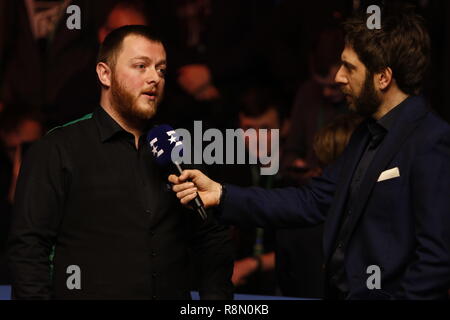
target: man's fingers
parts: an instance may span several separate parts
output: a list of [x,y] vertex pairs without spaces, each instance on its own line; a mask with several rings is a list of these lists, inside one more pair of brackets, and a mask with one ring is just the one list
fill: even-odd
[[190,188],[188,189],[177,193],[176,196],[180,199],[181,199],[187,196],[192,194],[196,194],[197,190],[197,188]]
[[168,177],[168,181],[173,184],[177,184],[179,183],[179,179],[176,175],[172,174]]
[[179,179],[182,183],[183,182],[187,180],[195,180],[193,179],[197,178],[199,171],[197,170],[184,170],[180,176],[179,175]]
[[189,202],[195,198],[197,194],[195,193],[193,193],[191,194],[187,196],[186,196],[179,201],[184,205],[188,204]]
[[184,183],[173,185],[172,190],[177,193],[185,190],[191,188],[195,187],[194,183],[190,182],[186,182]]
[[184,170],[181,175],[177,177],[177,176],[173,174],[168,177],[168,181],[176,185],[180,184],[188,180],[192,180],[193,181],[201,176],[201,172],[198,170]]

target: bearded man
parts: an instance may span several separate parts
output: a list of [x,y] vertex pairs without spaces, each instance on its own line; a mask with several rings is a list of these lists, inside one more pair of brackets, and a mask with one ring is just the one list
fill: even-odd
[[[166,184],[166,175],[153,162],[150,148],[145,142],[145,133],[151,125],[164,91],[166,64],[166,54],[163,44],[145,26],[125,26],[111,32],[103,42],[98,56],[97,73],[101,88],[100,106],[91,114],[53,130],[31,148],[23,164],[18,183],[9,244],[9,262],[13,280],[13,298],[21,299],[190,299],[190,289],[199,289],[201,299],[228,299],[232,297],[231,275],[233,267],[232,247],[228,231],[210,218],[203,222],[196,214],[179,212],[184,210]],[[201,271],[189,278],[190,269]],[[194,284],[190,283],[193,278],[199,280]]]
[[429,59],[430,40],[421,18],[411,13],[399,13],[393,16],[383,15],[381,29],[367,29],[365,17],[351,19],[345,24],[346,45],[341,57],[341,66],[335,77],[352,109],[367,118],[355,131],[344,153],[318,177],[305,187],[267,190],[256,188],[246,189],[214,182],[198,170],[187,170],[180,176],[171,175],[169,179],[182,204],[186,204],[195,197],[198,191],[206,207],[219,206],[218,214],[224,223],[279,228],[310,226],[325,222],[323,244],[326,279],[326,297],[333,299],[447,299],[450,280],[450,126],[427,109],[424,99],[419,95]]

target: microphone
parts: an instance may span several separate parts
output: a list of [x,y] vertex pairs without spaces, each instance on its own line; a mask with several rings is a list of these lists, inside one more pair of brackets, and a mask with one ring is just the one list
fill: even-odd
[[[181,160],[177,159],[172,159],[173,150],[176,149],[177,154],[181,155],[183,151],[183,145],[173,128],[166,124],[162,124],[153,128],[147,133],[146,140],[147,144],[150,146],[153,157],[155,161],[159,166],[164,167],[174,164],[179,174],[182,174]],[[203,220],[206,220],[207,215],[202,201],[197,192],[197,195],[189,204],[193,206]]]

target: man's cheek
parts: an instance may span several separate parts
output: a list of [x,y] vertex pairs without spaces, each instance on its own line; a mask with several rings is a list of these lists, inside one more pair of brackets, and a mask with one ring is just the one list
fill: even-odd
[[123,80],[124,87],[127,87],[127,89],[134,88],[143,88],[145,84],[145,81],[131,72],[126,72],[128,73],[124,73]]
[[160,87],[159,90],[159,98],[162,98],[164,94],[164,85]]

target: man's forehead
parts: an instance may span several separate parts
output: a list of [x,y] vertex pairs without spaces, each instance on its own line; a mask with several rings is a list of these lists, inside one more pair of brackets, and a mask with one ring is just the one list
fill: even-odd
[[146,57],[151,58],[165,59],[166,55],[164,47],[160,42],[151,40],[139,35],[129,35],[123,40],[121,53],[125,58],[130,59],[136,57]]
[[348,46],[346,46],[343,51],[341,55],[341,60],[344,61],[349,62],[353,64],[361,63],[356,53],[352,47]]

